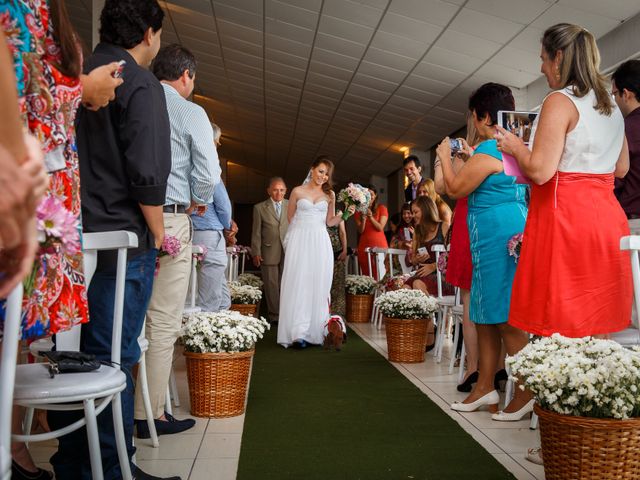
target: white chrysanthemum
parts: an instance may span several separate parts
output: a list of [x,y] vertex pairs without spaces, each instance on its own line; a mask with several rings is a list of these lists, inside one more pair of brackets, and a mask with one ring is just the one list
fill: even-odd
[[551,337],[539,339],[531,343],[514,356],[506,359],[514,377],[519,378],[525,387],[532,392],[542,407],[561,414],[620,419],[640,416],[640,348],[626,349],[615,342],[587,337],[578,339],[568,338],[556,334]]
[[379,307],[383,315],[394,318],[403,318],[407,319],[416,318],[426,318],[431,316],[438,308],[438,303],[434,298],[418,290],[401,289],[401,290],[386,292],[376,299],[375,305]]
[[249,273],[244,273],[237,276],[237,282],[242,285],[248,285],[262,289],[264,284],[262,280],[257,276],[253,274]]
[[363,295],[372,294],[376,286],[376,282],[372,277],[363,275],[347,275],[345,279],[345,286],[347,293],[354,295]]
[[251,350],[258,339],[263,337],[265,331],[270,328],[270,324],[263,318],[259,318],[243,315],[236,311],[222,311],[218,312],[201,312],[185,315],[182,330],[182,337],[187,351],[198,353],[237,352]]
[[228,282],[229,290],[231,298],[231,302],[235,304],[258,304],[261,300],[262,296],[262,292],[260,288],[255,286],[241,284],[237,282]]

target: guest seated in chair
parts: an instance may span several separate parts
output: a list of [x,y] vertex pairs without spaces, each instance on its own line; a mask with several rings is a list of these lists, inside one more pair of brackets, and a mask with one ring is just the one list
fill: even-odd
[[[414,234],[411,246],[407,257],[408,261],[415,269],[415,274],[405,282],[408,288],[417,289],[434,296],[438,296],[437,277],[436,252],[432,249],[436,245],[443,245],[449,227],[440,220],[435,202],[426,196],[416,198],[411,205],[414,224]],[[452,295],[454,292],[452,286],[442,283],[443,295]]]

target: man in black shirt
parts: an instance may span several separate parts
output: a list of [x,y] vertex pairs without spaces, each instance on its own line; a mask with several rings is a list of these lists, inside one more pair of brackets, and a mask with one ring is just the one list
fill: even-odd
[[[164,203],[168,176],[171,168],[170,128],[163,88],[153,74],[146,69],[159,50],[164,13],[156,0],[106,0],[101,16],[100,43],[86,62],[85,71],[116,61],[126,61],[121,75],[125,82],[117,88],[115,100],[107,107],[94,112],[82,107],[77,114],[77,144],[80,164],[83,225],[85,232],[127,230],[138,234],[139,246],[128,253],[122,333],[121,368],[127,375],[127,389],[121,393],[126,444],[131,458],[135,450],[132,445],[133,423],[133,384],[131,370],[139,360],[140,352],[137,340],[140,334],[152,289],[157,249],[161,246],[164,235],[162,207]],[[110,361],[115,284],[116,252],[100,252],[98,266],[88,290],[90,321],[82,327],[81,350],[96,355],[99,360]],[[85,432],[83,428],[60,439],[58,452],[50,459],[58,479],[91,479],[91,472]],[[105,480],[122,478],[118,461],[111,408],[107,408],[98,417],[101,453]],[[55,411],[50,417],[51,424],[67,423],[70,415]],[[138,479],[157,479],[149,475],[132,465],[133,478]]]

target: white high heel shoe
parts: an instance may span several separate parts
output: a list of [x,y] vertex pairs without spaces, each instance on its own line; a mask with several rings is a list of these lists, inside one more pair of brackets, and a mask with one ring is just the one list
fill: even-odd
[[536,400],[532,399],[525,404],[522,408],[514,412],[508,413],[501,411],[492,415],[492,420],[496,421],[509,422],[519,421],[528,414],[533,413],[533,407]]
[[455,411],[464,412],[473,412],[477,410],[482,406],[487,405],[490,412],[494,413],[497,412],[498,405],[500,400],[498,392],[495,389],[473,402],[469,403],[455,402],[451,405],[451,409]]

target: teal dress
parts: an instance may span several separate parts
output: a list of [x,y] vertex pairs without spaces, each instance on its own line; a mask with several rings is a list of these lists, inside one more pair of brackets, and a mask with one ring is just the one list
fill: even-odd
[[[489,176],[468,196],[469,209],[467,219],[473,268],[470,307],[470,319],[477,324],[495,324],[506,323],[508,319],[512,284],[516,269],[515,259],[508,254],[507,243],[513,235],[523,232],[527,214],[527,186],[516,183],[516,178],[500,172]],[[497,149],[496,140],[487,140],[478,145],[474,154],[486,154],[502,161],[502,155]]]

